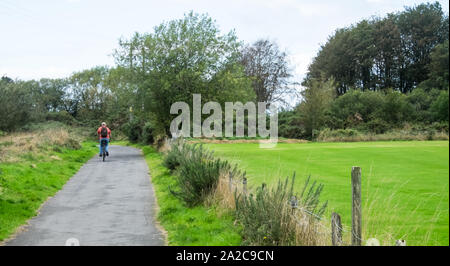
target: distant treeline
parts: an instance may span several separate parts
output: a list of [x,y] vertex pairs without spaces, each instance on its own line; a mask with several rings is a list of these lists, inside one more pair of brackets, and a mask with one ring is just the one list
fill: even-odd
[[363,20],[347,28],[338,29],[321,48],[309,67],[307,75],[302,84],[306,87],[302,92],[303,99],[294,109],[281,113],[280,126],[280,134],[285,137],[306,138],[316,137],[321,130],[354,129],[367,133],[378,134],[406,126],[418,131],[443,131],[448,133],[449,107],[449,19],[448,14],[444,14],[440,5],[437,1],[433,4],[422,4],[406,9],[402,12],[389,14],[382,18],[377,17],[369,20]]
[[448,15],[444,15],[441,5],[437,2],[433,4],[423,4],[408,8],[402,12],[389,14],[385,17],[363,20],[349,27],[338,29],[321,48],[309,68],[306,84],[310,79],[327,78],[334,77],[337,86],[336,91],[339,96],[351,89],[372,90],[384,90],[390,88],[406,93],[417,87],[444,89],[448,88],[448,56],[449,20]]
[[[223,106],[225,102],[266,102],[270,105],[283,103],[286,98],[297,92],[298,83],[292,74],[287,53],[281,50],[274,41],[262,39],[250,44],[239,41],[234,31],[222,35],[215,21],[208,16],[190,12],[180,19],[165,22],[154,28],[151,33],[136,33],[128,39],[121,39],[113,54],[116,61],[116,67],[105,67],[101,66],[75,73],[66,78],[23,81],[2,77],[0,83],[0,131],[12,131],[25,128],[31,122],[57,120],[73,125],[95,126],[104,120],[114,129],[121,129],[132,141],[153,142],[157,136],[170,136],[169,125],[176,115],[170,114],[170,107],[174,102],[183,101],[192,106],[192,93],[202,94],[202,102],[215,101]],[[279,114],[279,132],[282,137],[297,138],[315,138],[322,129],[354,129],[376,134],[404,127],[406,122],[422,130],[432,129],[448,132],[448,90],[449,86],[448,15],[443,13],[439,2],[407,8],[402,12],[362,21],[350,27],[337,30],[321,48],[311,64],[307,75],[302,83],[301,100],[296,106],[282,110]]]

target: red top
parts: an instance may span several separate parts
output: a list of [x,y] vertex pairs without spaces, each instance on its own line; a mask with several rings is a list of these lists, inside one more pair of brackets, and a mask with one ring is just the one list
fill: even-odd
[[[97,131],[97,133],[99,137],[99,139],[103,138],[101,136],[101,131],[102,127],[99,127]],[[105,138],[110,139],[111,131],[108,127],[106,127],[108,134],[107,132],[107,137]]]

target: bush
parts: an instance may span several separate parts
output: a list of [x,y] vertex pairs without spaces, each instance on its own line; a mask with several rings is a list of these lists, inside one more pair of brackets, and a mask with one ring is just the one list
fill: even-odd
[[[336,98],[332,104],[330,112],[330,118],[328,119],[329,126],[334,128],[351,127],[361,122],[366,122],[376,113],[380,113],[381,108],[385,105],[385,95],[381,92],[368,91],[364,92],[357,90],[352,90],[337,98]],[[359,119],[355,119],[354,120],[356,113]],[[338,120],[341,123],[337,123]]]
[[182,158],[188,155],[189,148],[190,146],[189,145],[185,143],[181,143],[181,141],[175,141],[171,146],[167,153],[165,155],[162,164],[167,168],[172,171],[174,171],[180,164]]
[[449,133],[449,122],[447,121],[445,122],[436,122],[432,123],[430,127],[434,130],[437,131]]
[[47,121],[56,121],[64,123],[69,125],[73,125],[77,122],[74,117],[67,112],[65,111],[61,111],[59,112],[51,112],[47,113],[46,118]]
[[142,137],[141,141],[145,144],[153,144],[155,140],[154,137],[154,129],[151,123],[150,122],[146,122],[143,127],[142,130]]
[[390,127],[388,123],[383,120],[379,118],[376,118],[369,121],[363,125],[363,128],[367,129],[367,130],[376,134],[380,134],[384,133],[390,129]]
[[305,129],[298,120],[298,114],[295,110],[290,111],[286,111],[282,111],[278,113],[278,118],[279,124],[278,133],[280,137],[289,138],[303,138],[307,136],[306,131]]
[[132,142],[138,142],[141,138],[142,128],[142,124],[140,120],[138,119],[134,119],[126,123],[122,126],[122,131],[127,135],[128,139]]
[[[236,196],[236,215],[237,221],[242,225],[243,244],[248,245],[273,246],[304,245],[317,245],[319,236],[313,229],[313,223],[317,222],[316,218],[320,218],[326,209],[327,203],[320,205],[319,198],[323,188],[323,185],[316,186],[316,181],[309,187],[309,176],[299,197],[295,195],[293,190],[295,178],[295,172],[290,183],[288,177],[284,183],[279,180],[278,185],[272,189],[268,189],[263,185],[257,188],[255,195],[250,194],[249,196],[241,195]],[[307,214],[307,218],[308,222],[306,226],[299,226],[297,221],[299,215]],[[297,199],[295,203],[299,205],[303,211],[300,211],[294,214],[290,203],[292,199]]]
[[449,121],[449,95],[448,91],[441,91],[440,95],[437,98],[432,104],[430,108],[432,114],[435,121]]
[[213,158],[212,153],[203,149],[202,146],[194,145],[190,146],[186,145],[183,149],[184,156],[179,157],[179,165],[177,179],[179,187],[179,191],[174,191],[169,188],[174,195],[184,201],[189,206],[194,206],[203,202],[215,189],[221,174],[232,169],[228,162]]
[[392,125],[400,125],[400,123],[404,121],[408,121],[410,117],[413,112],[411,105],[408,104],[407,99],[405,95],[397,91],[388,91],[385,97],[385,102],[382,109],[381,118]]

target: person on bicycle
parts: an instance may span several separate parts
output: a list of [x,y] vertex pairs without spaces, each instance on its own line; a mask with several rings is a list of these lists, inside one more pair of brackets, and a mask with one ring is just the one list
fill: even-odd
[[105,148],[106,156],[109,156],[108,147],[111,135],[111,130],[107,127],[105,122],[102,122],[101,127],[98,128],[97,133],[99,138],[100,148],[100,158],[102,155],[102,141],[105,141]]

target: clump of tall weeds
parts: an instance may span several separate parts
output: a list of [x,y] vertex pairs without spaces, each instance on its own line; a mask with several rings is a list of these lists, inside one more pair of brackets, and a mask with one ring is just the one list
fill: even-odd
[[320,234],[319,220],[326,208],[327,202],[320,204],[319,198],[324,185],[317,185],[314,181],[311,185],[308,178],[299,197],[294,192],[295,172],[290,182],[288,177],[283,183],[280,179],[276,186],[269,188],[264,185],[257,188],[255,194],[246,195],[242,194],[236,195],[236,219],[242,227],[242,233],[245,245],[275,245],[279,246],[300,245],[326,245],[327,239]]

